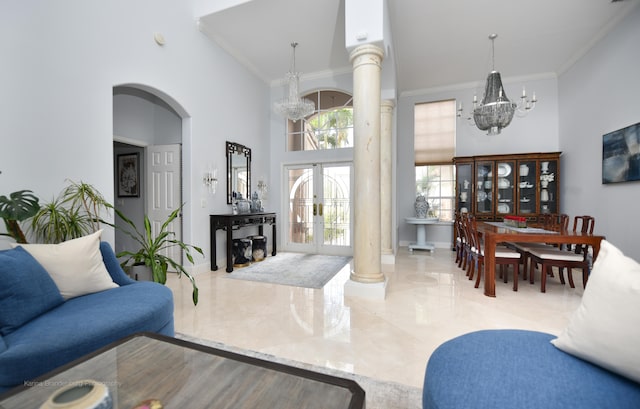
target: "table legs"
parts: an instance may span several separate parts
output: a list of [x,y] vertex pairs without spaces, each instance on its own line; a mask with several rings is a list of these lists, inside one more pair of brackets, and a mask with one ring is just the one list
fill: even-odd
[[211,260],[210,262],[212,271],[217,271],[218,269],[217,261],[216,238],[216,231],[217,231],[211,222],[210,227],[210,248]]
[[227,256],[226,262],[227,260],[226,272],[230,273],[233,272],[233,259],[232,255],[233,243],[233,230],[231,226],[227,226],[226,231],[226,238],[227,242],[226,243]]
[[[495,257],[496,241],[492,234],[486,234],[484,238],[485,241],[484,246],[484,271],[485,275],[484,284],[484,296],[495,297]],[[481,274],[480,270],[477,274]]]
[[276,232],[276,225],[275,220],[274,223],[272,225],[272,256],[276,256],[277,252],[276,246],[277,241]]

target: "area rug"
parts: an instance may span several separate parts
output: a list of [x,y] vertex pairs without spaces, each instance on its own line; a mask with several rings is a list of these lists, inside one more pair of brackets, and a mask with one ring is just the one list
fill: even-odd
[[214,341],[198,338],[183,334],[177,333],[175,337],[187,341],[239,354],[321,373],[348,379],[354,380],[364,389],[365,393],[366,409],[422,409],[422,390],[417,388],[397,383],[380,381],[372,378],[338,370],[308,364],[281,358],[271,355],[239,348],[227,345]]
[[270,256],[262,261],[254,263],[247,267],[235,268],[233,272],[224,276],[227,278],[254,281],[309,288],[320,289],[351,260],[351,257],[335,256],[286,252],[281,252],[274,256]]

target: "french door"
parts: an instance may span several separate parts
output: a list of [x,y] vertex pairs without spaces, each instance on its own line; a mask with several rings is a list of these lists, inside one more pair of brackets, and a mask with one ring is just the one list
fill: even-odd
[[318,254],[352,255],[353,222],[352,209],[352,193],[351,189],[353,172],[351,163],[316,163],[312,164],[286,165],[284,171],[286,196],[283,201],[286,205],[285,250]]

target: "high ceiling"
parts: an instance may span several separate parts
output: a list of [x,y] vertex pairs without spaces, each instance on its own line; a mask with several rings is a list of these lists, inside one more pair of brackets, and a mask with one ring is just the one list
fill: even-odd
[[[499,33],[495,46],[495,67],[505,77],[524,77],[562,73],[638,4],[640,0],[537,0],[528,2],[513,0],[461,0],[453,1],[417,0],[387,0],[392,36],[392,50],[396,64],[398,93],[483,81],[491,66],[491,46],[488,34]],[[199,22],[202,31],[268,84],[280,82],[289,68],[292,41],[299,42],[296,52],[296,68],[306,76],[318,76],[351,71],[351,66],[345,44],[344,0],[226,0],[224,6],[213,6],[203,12]]]

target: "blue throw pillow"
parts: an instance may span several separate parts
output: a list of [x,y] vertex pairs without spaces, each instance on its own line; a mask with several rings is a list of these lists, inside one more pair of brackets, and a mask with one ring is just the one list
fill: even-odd
[[13,249],[0,251],[0,335],[7,335],[27,322],[49,310],[63,303],[64,301],[57,287],[45,269],[23,248],[18,247]]

